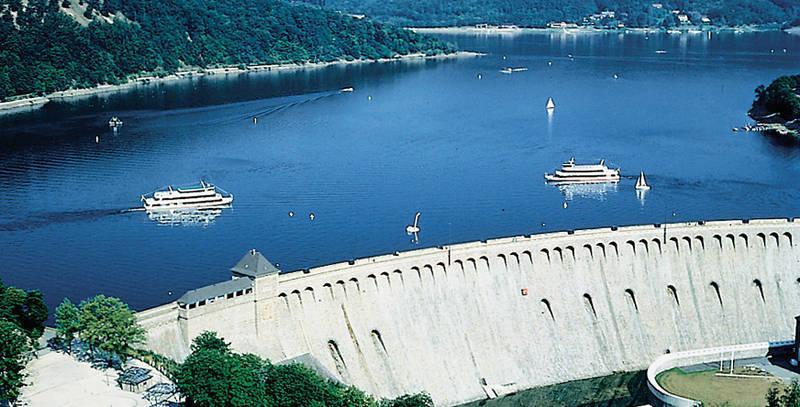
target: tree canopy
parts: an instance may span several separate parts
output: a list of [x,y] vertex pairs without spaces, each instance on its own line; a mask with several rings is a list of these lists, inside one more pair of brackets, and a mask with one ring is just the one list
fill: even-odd
[[80,332],[81,328],[80,319],[80,310],[67,298],[65,298],[55,311],[55,323],[57,336],[65,341],[71,353],[72,347],[72,342],[76,334]]
[[755,90],[756,96],[751,113],[760,114],[778,113],[783,118],[787,120],[792,120],[800,118],[800,75],[782,76],[776,79],[768,87],[760,86]]
[[[697,22],[704,16],[709,18],[714,25],[727,26],[749,24],[788,23],[800,17],[800,6],[797,2],[781,0],[565,0],[305,0],[335,10],[364,13],[381,21],[408,26],[441,26],[470,25],[482,23],[499,24],[512,24],[534,27],[541,27],[552,21],[582,22],[584,18],[602,11],[615,11],[615,17],[606,19],[605,23],[623,23],[627,26],[647,27],[675,26],[681,24],[671,10],[680,10]],[[653,7],[654,2],[662,7]]]
[[229,345],[214,333],[205,332],[193,340],[192,352],[180,367],[176,379],[176,383],[190,406],[207,407],[237,407],[241,406],[272,407],[432,407],[433,403],[427,394],[409,395],[393,400],[383,400],[379,402],[355,387],[343,385],[337,382],[325,379],[312,370],[301,364],[275,365],[253,354],[239,354],[231,351]]
[[30,338],[26,334],[19,326],[7,320],[0,319],[0,401],[7,400],[14,401],[20,396],[20,390],[24,384],[25,375],[23,371],[28,361],[28,356],[32,350]]
[[145,338],[145,330],[139,326],[133,313],[127,305],[117,298],[105,296],[101,294],[80,303],[80,337],[94,350],[100,350],[109,354],[123,357],[130,355],[132,345],[143,342]]
[[433,54],[452,51],[453,47],[431,37],[303,4],[291,4],[276,0],[85,0],[89,18],[82,25],[69,15],[59,0],[0,0],[0,100],[14,95],[51,92],[71,88],[89,87],[98,84],[115,84],[126,81],[131,74],[148,73],[164,75],[185,67],[331,61],[342,59],[374,59],[419,52]]
[[37,340],[42,334],[44,330],[44,323],[47,319],[48,315],[48,311],[43,299],[41,292],[37,290],[27,291],[11,286],[5,286],[0,281],[0,320],[5,320],[14,324],[21,329],[33,340]]
[[767,393],[766,396],[767,407],[795,407],[800,406],[800,384],[795,380],[789,385],[782,388],[775,387],[771,387]]

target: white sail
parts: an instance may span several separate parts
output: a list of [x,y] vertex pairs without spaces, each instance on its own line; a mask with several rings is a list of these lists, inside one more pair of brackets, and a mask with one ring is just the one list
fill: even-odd
[[639,190],[645,190],[650,189],[650,187],[647,183],[646,178],[642,170],[640,173],[639,179],[638,177],[635,188]]
[[550,110],[555,108],[555,104],[552,98],[553,97],[549,97],[546,104],[546,109]]

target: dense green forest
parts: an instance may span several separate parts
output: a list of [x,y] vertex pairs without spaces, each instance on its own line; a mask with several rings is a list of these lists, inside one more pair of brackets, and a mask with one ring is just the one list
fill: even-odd
[[800,118],[800,75],[782,76],[776,79],[768,86],[760,86],[755,90],[756,94],[756,98],[751,109],[751,115],[756,116],[762,116],[774,113],[778,114],[785,120],[792,120]]
[[[305,0],[332,10],[340,10],[353,13],[363,13],[378,20],[400,25],[413,26],[447,26],[470,25],[481,23],[500,24],[512,24],[531,27],[541,27],[553,21],[563,21],[575,23],[616,27],[620,23],[632,27],[667,27],[680,25],[681,21],[672,10],[679,10],[690,18],[690,22],[700,24],[706,16],[712,25],[723,26],[776,23],[781,24],[796,23],[800,15],[800,3],[796,0]],[[590,19],[591,15],[603,11],[615,11],[613,18],[607,15],[602,18]]]
[[115,84],[125,81],[129,75],[141,72],[152,72],[161,75],[173,72],[184,66],[199,67],[269,63],[294,63],[328,61],[343,59],[372,59],[419,52],[430,54],[453,51],[453,47],[435,39],[398,28],[307,5],[290,4],[279,0],[27,0],[0,0],[0,100],[19,94],[42,93],[106,83]]
[[5,286],[0,280],[0,405],[4,405],[5,400],[15,400],[18,396],[27,376],[24,370],[33,349],[33,344],[42,336],[44,329],[44,322],[48,316],[48,311],[43,299],[42,294],[38,291],[27,291],[11,286]]

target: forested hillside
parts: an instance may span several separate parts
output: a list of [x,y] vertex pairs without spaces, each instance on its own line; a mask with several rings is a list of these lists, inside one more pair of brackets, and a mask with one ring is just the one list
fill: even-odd
[[[532,27],[542,27],[553,21],[608,25],[616,26],[620,23],[634,27],[667,27],[683,24],[672,10],[679,10],[690,18],[690,22],[700,24],[706,16],[712,25],[729,26],[748,24],[787,23],[795,22],[800,16],[800,1],[794,0],[305,0],[332,9],[355,13],[363,13],[378,20],[406,26],[446,26],[471,25],[480,23],[499,24],[513,24]],[[603,11],[614,11],[614,17],[589,19],[591,15]]]
[[278,0],[27,0],[0,0],[0,101],[12,95],[49,92],[104,83],[115,84],[125,80],[128,75],[141,72],[171,73],[183,66],[203,67],[221,65],[331,61],[339,59],[371,59],[418,52],[433,54],[452,51],[451,46],[424,35],[308,5],[289,4]]
[[800,75],[794,75],[792,76],[782,76],[776,79],[768,87],[760,86],[755,90],[756,94],[756,98],[750,111],[751,115],[762,116],[776,113],[784,119],[788,121],[794,120],[800,118]]

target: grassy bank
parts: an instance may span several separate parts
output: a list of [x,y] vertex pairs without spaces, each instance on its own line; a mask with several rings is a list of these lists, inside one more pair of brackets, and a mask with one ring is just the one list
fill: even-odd
[[635,406],[646,404],[649,392],[647,388],[645,371],[612,374],[608,376],[575,381],[531,389],[497,399],[477,401],[463,405],[462,407],[497,407],[562,406],[566,407],[585,406],[612,407]]
[[725,377],[716,375],[716,370],[686,373],[678,368],[674,368],[661,373],[657,377],[657,381],[668,391],[674,394],[700,401],[706,406],[712,407],[716,406],[743,407],[764,406],[766,401],[765,396],[771,386],[781,383],[778,379],[766,377]]

